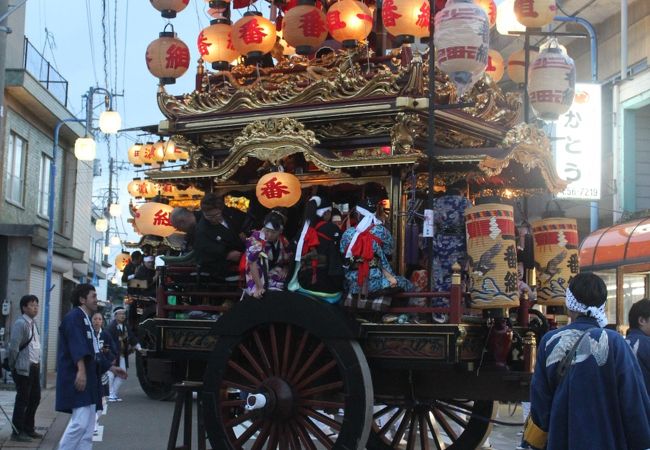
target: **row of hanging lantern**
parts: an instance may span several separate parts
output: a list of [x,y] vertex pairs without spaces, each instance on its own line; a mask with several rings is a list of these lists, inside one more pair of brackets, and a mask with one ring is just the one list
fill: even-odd
[[[197,44],[201,58],[216,70],[227,70],[243,55],[252,63],[272,50],[279,37],[298,54],[305,55],[313,54],[329,35],[346,48],[353,48],[368,37],[373,28],[373,13],[363,2],[356,0],[340,0],[332,4],[325,13],[313,0],[298,0],[297,5],[288,9],[281,22],[281,30],[276,33],[276,25],[256,11],[250,11],[233,24],[224,14],[230,4],[222,0],[211,0],[210,13],[215,19],[198,35]],[[521,84],[524,80],[523,51],[513,53],[506,66],[498,52],[489,49],[489,29],[501,20],[494,0],[447,0],[445,6],[435,16],[436,63],[449,76],[463,95],[485,72],[498,82],[506,70],[513,81]],[[531,105],[540,117],[546,119],[556,118],[570,108],[575,77],[575,63],[553,43],[537,55],[531,52],[528,93]],[[430,4],[428,0],[384,0],[381,12],[383,26],[393,38],[396,46],[429,36]],[[189,48],[176,37],[169,23],[160,35],[147,49],[147,64],[150,70],[163,84],[171,83],[189,68]],[[539,28],[552,23],[556,10],[555,0],[505,0],[506,11],[515,17],[521,27]],[[152,5],[165,17],[171,18],[187,6],[188,0],[151,0]],[[514,24],[510,20],[505,27],[511,28]]]
[[133,144],[128,150],[128,159],[130,163],[136,167],[141,167],[142,165],[151,166],[163,164],[165,162],[187,161],[190,153],[178,147],[172,139],[164,141],[162,139],[156,142],[138,143]]
[[205,192],[192,186],[185,189],[178,189],[173,183],[156,183],[146,179],[134,178],[127,186],[127,190],[130,195],[135,198],[150,199],[160,196],[176,200],[196,199],[204,197]]

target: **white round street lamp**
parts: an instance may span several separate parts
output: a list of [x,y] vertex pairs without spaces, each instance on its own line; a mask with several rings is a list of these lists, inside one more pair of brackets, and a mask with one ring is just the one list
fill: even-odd
[[107,219],[103,218],[98,218],[96,221],[95,225],[95,229],[100,232],[104,232],[107,231],[108,227],[108,223]]
[[121,240],[119,236],[115,235],[110,238],[110,244],[113,246],[120,246],[121,244]]
[[96,155],[96,144],[92,136],[87,136],[85,137],[76,139],[75,144],[74,153],[76,158],[83,161],[91,161],[95,159]]
[[117,203],[112,203],[109,208],[109,214],[113,217],[117,217],[121,215],[121,205]]
[[121,127],[121,118],[120,114],[116,111],[110,109],[105,111],[100,114],[99,123],[99,127],[102,132],[108,134],[116,134]]
[[110,250],[111,252],[110,246],[104,246],[102,250],[102,254],[105,256],[111,255],[110,254]]

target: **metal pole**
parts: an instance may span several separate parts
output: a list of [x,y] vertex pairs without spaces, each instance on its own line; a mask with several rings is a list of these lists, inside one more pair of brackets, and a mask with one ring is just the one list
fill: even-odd
[[98,239],[93,239],[94,244],[93,247],[93,263],[92,282],[94,286],[97,278],[96,272],[97,264],[97,258],[96,260],[97,252],[97,244],[102,241],[103,241],[103,238],[96,238]]
[[[114,160],[111,156],[109,159],[109,176],[108,199],[106,209],[104,212],[105,218],[107,219],[108,225],[107,229],[105,233],[105,238],[104,245],[107,246],[110,244],[110,221],[111,217],[110,213],[110,209],[112,202],[112,187],[114,164]],[[108,255],[105,255],[103,259],[107,261],[108,259]]]
[[51,293],[54,287],[52,284],[52,267],[53,259],[54,239],[56,183],[55,184],[57,154],[60,130],[62,125],[67,122],[83,122],[83,120],[72,118],[57,121],[54,131],[54,140],[52,152],[52,160],[50,168],[49,190],[48,201],[48,232],[46,269],[45,290],[45,295],[43,313],[43,322],[41,340],[42,355],[41,374],[41,385],[46,388],[47,361],[48,351],[49,316]]
[[529,124],[530,118],[530,109],[528,93],[529,73],[530,57],[529,53],[530,49],[530,35],[528,32],[528,28],[526,28],[525,36],[524,53],[524,66],[525,70],[524,79],[523,100],[524,116],[524,122]]
[[[428,183],[427,204],[429,208],[433,210],[434,206],[434,167],[435,129],[435,64],[434,60],[435,52],[434,34],[435,30],[435,4],[431,3],[429,20],[430,24],[428,73],[429,83],[429,100],[428,104],[427,139],[428,167],[427,165],[428,175]],[[430,290],[433,285],[432,281],[433,273],[433,258],[434,246],[433,237],[428,239],[427,247],[429,255],[428,262],[429,278],[428,276]],[[416,190],[416,185],[411,187]]]

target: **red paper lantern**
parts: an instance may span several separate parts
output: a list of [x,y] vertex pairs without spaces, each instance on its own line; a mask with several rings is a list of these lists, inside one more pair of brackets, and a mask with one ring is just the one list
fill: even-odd
[[233,25],[232,36],[233,45],[239,54],[243,55],[252,60],[256,60],[260,58],[265,54],[271,51],[275,45],[276,41],[276,32],[275,25],[267,19],[263,17],[261,13],[257,12],[246,12],[244,16]]
[[173,207],[167,204],[152,202],[148,202],[139,207],[135,214],[135,224],[139,233],[143,235],[151,235],[163,237],[167,237],[176,232],[176,229],[171,225],[170,218]]
[[114,265],[118,271],[123,271],[126,267],[131,261],[130,255],[126,252],[122,252],[116,256],[114,263]]
[[355,0],[340,0],[331,6],[327,12],[326,16],[328,28],[331,35],[335,40],[342,43],[343,47],[348,48],[353,48],[357,46],[359,41],[365,40],[372,30],[373,24],[373,19],[372,14],[368,7],[362,2]]
[[273,172],[263,176],[258,182],[256,186],[256,195],[261,204],[267,208],[282,207],[290,207],[296,204],[300,200],[301,194],[301,187],[299,179],[291,174],[284,172]]
[[488,63],[486,67],[485,73],[491,77],[494,82],[498,82],[502,79],[505,70],[503,57],[501,55],[497,50],[490,49],[488,55]]
[[156,77],[160,79],[160,84],[174,84],[176,79],[184,74],[189,67],[190,59],[190,54],[189,49],[186,44],[176,37],[172,27],[172,32],[163,31],[159,34],[159,38],[149,44],[146,51],[146,61],[148,70]]
[[327,37],[328,33],[326,18],[325,14],[315,6],[314,0],[300,0],[299,5],[289,10],[283,19],[282,32],[283,37],[290,46],[295,47],[297,54],[304,55],[308,55],[314,52],[324,42]]
[[142,160],[142,147],[143,147],[141,143],[136,143],[129,148],[128,153],[128,159],[130,163],[136,167],[141,167],[143,163]]
[[239,54],[233,45],[232,38],[232,28],[230,20],[224,18],[220,18],[211,21],[210,26],[202,30],[198,37],[197,44],[202,59],[206,62],[211,63],[213,69],[218,70],[228,70],[232,61],[236,60]]
[[487,64],[489,47],[489,23],[488,18],[484,10],[469,0],[448,0],[444,9],[435,15],[435,33],[434,37],[437,50],[437,64],[451,79],[456,85],[461,95],[472,87],[483,73]]
[[557,46],[557,42],[553,39],[551,45],[543,50],[532,63],[529,70],[528,96],[531,105],[539,117],[546,120],[556,120],[570,109],[575,95],[575,62]]
[[[507,72],[510,79],[515,83],[522,84],[525,82],[525,51],[522,49],[511,54],[508,60],[507,67]],[[538,56],[538,52],[534,50],[529,50],[529,64],[533,62]]]
[[490,25],[490,29],[496,25],[497,13],[497,8],[496,4],[494,0],[475,0],[475,3],[483,9],[486,13],[488,17]]
[[532,28],[540,28],[552,23],[557,11],[556,0],[515,0],[514,7],[514,12],[518,22],[527,27]]
[[414,43],[416,37],[422,38],[429,36],[430,10],[430,5],[428,0],[384,0],[382,8],[382,20],[385,28],[391,35],[395,36],[394,45],[399,46],[405,43]]
[[186,8],[189,3],[189,0],[150,0],[150,2],[154,8],[161,12],[162,17],[167,18],[175,18],[178,12],[179,12]]

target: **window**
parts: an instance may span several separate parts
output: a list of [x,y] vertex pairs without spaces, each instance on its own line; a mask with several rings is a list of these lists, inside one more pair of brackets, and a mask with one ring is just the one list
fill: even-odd
[[27,145],[27,141],[22,138],[13,132],[11,132],[9,138],[9,145],[8,145],[6,178],[7,180],[6,199],[18,205],[23,205],[24,199],[25,172]]
[[38,209],[39,216],[49,217],[48,212],[48,201],[50,190],[50,173],[52,162],[52,158],[45,154],[41,154],[41,159],[40,165],[39,186]]

